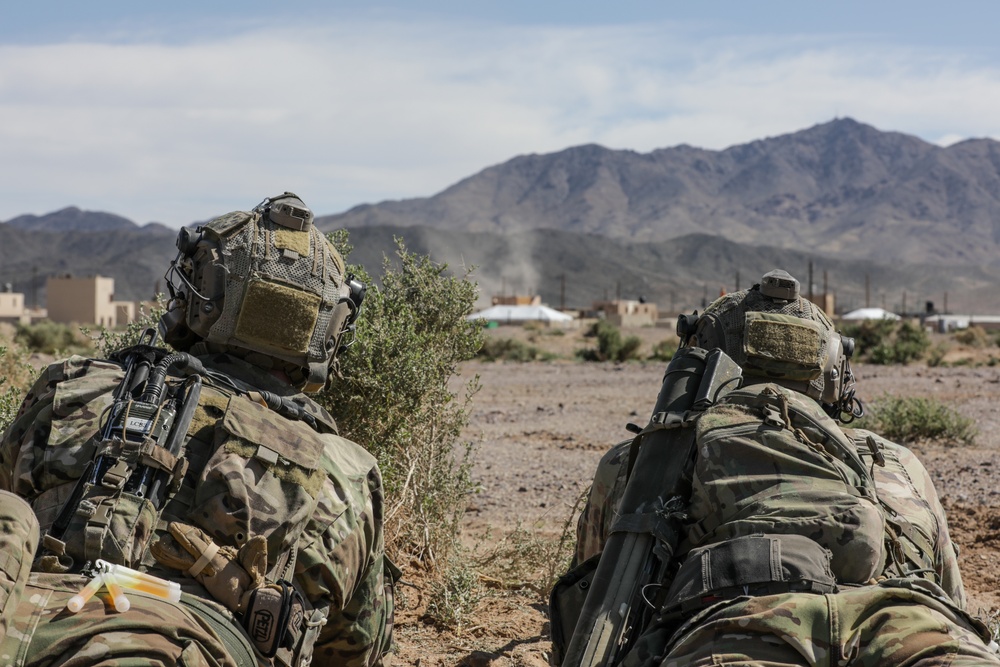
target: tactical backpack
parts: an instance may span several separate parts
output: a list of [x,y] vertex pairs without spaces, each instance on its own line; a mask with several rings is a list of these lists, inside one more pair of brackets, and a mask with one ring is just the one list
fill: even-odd
[[[872,466],[889,466],[891,473],[904,478],[905,471],[882,440],[867,431],[843,431],[814,400],[778,385],[759,384],[727,392],[701,413],[690,416],[687,428],[693,431],[696,450],[683,477],[690,481],[689,494],[679,507],[667,502],[658,516],[679,518],[683,537],[674,548],[659,541],[655,549],[671,562],[655,586],[644,586],[638,605],[647,609],[643,617],[633,610],[627,612],[630,639],[618,639],[626,651],[652,612],[680,619],[719,601],[743,595],[764,595],[796,591],[833,592],[841,585],[865,584],[877,577],[923,577],[936,581],[934,542],[928,526],[908,521],[906,509],[895,500],[878,498]],[[553,635],[552,664],[561,665],[571,636],[584,630],[576,623],[592,586],[597,555],[568,572],[553,588],[550,606]],[[599,513],[588,507],[589,516],[606,515],[621,502],[623,490],[620,474],[614,490],[599,490],[590,500],[603,497],[606,507]],[[637,530],[637,518],[616,514],[609,532]],[[643,437],[642,433],[631,446],[634,454]],[[587,657],[578,664],[600,664]],[[684,465],[683,453],[678,453],[677,465]],[[605,457],[613,464],[621,455]]]

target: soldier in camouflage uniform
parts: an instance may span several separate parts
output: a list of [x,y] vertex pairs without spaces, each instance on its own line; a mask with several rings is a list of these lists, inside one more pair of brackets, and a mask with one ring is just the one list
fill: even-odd
[[[365,288],[345,274],[344,261],[312,223],[312,212],[292,193],[284,193],[247,212],[235,211],[178,236],[179,253],[168,274],[172,298],[159,327],[176,353],[141,344],[105,361],[73,357],[43,371],[0,444],[0,574],[1,662],[5,665],[378,665],[390,642],[393,571],[383,552],[381,478],[373,456],[339,435],[329,413],[303,393],[323,388],[336,352],[358,313]],[[75,613],[68,601],[104,572],[97,558],[181,585],[178,602],[141,585],[102,588]]]
[[[688,345],[724,351],[742,367],[744,387],[724,397],[697,418],[690,498],[682,515],[682,537],[662,591],[644,591],[659,609],[618,665],[1000,665],[985,626],[966,612],[966,600],[943,509],[926,469],[908,449],[865,430],[841,427],[830,417],[848,421],[859,413],[848,361],[854,342],[840,337],[820,309],[798,295],[798,283],[784,271],[774,271],[752,288],[720,298],[699,318],[684,320],[678,331]],[[627,485],[631,440],[617,445],[602,458],[578,525],[575,567],[555,589],[553,627],[563,629],[554,650],[557,665],[582,603],[579,593],[620,517],[615,513]]]

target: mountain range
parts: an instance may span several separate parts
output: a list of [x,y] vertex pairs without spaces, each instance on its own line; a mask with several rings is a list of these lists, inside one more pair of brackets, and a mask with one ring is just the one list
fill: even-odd
[[[588,306],[593,300],[616,296],[654,300],[665,310],[697,308],[722,290],[748,286],[770,268],[784,267],[799,278],[807,292],[809,267],[813,267],[813,289],[835,291],[840,306],[884,305],[892,309],[922,310],[926,301],[973,313],[1000,312],[1000,142],[973,138],[944,148],[902,133],[884,132],[850,119],[838,119],[800,131],[715,151],[683,145],[644,153],[586,145],[544,155],[524,155],[485,169],[430,197],[360,205],[340,214],[317,216],[316,225],[325,231],[347,226],[354,251],[349,259],[378,275],[383,255],[391,255],[398,236],[412,249],[453,266],[474,266],[484,295],[535,292],[551,305]],[[21,216],[0,224],[0,280],[44,303],[44,278],[54,273],[99,274],[116,277],[117,298],[148,298],[158,286],[174,250],[174,230],[156,223],[140,227],[120,216],[69,208],[42,216]]]
[[466,178],[432,197],[361,205],[341,214],[322,218],[321,224],[333,227],[416,225],[450,230],[504,233],[544,228],[588,233],[637,242],[663,241],[693,233],[707,233],[736,242],[816,252],[840,258],[911,262],[1000,264],[1000,142],[973,138],[944,148],[902,133],[886,132],[845,117],[798,132],[714,151],[684,145],[641,153],[586,144],[550,154],[520,156]]

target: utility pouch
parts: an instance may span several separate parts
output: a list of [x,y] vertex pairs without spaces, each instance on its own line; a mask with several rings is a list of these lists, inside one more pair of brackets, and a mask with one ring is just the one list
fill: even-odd
[[753,535],[693,549],[682,564],[668,593],[665,611],[677,611],[692,612],[720,601],[746,595],[770,595],[795,591],[826,593],[837,591],[836,581],[830,569],[831,553],[811,539],[798,535]]
[[551,591],[549,609],[550,630],[552,639],[552,650],[550,654],[550,665],[557,666],[561,664],[569,641],[573,634],[601,556],[597,553],[559,578]]
[[242,620],[243,626],[259,653],[267,658],[274,658],[282,648],[293,650],[298,648],[299,640],[302,639],[306,611],[303,599],[288,581],[280,581],[275,584],[259,587],[252,591]]
[[[98,448],[106,458],[117,461],[104,471],[99,465],[95,481],[83,485],[80,499],[61,539],[65,546],[65,552],[76,564],[101,558],[109,562],[131,566],[139,565],[153,536],[160,512],[150,498],[128,491],[137,470],[164,471],[176,480],[182,477],[186,468],[186,460],[176,458],[149,438],[140,443],[125,441],[115,438]],[[169,498],[176,489],[177,484],[170,484]]]

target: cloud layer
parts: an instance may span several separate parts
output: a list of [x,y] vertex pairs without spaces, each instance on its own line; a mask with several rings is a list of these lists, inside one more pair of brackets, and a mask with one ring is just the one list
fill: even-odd
[[680,24],[561,28],[454,22],[396,23],[358,20],[296,27],[252,27],[219,39],[86,42],[0,48],[0,221],[25,213],[45,213],[67,205],[119,213],[140,222],[157,221],[176,226],[236,208],[247,208],[269,194],[293,188],[320,214],[338,212],[359,203],[432,194],[463,177],[518,154],[548,152],[588,142],[641,151],[684,143],[715,149],[803,128],[839,115],[944,143],[972,136],[1000,136],[1000,69],[950,52],[892,46],[867,36],[695,38]]

